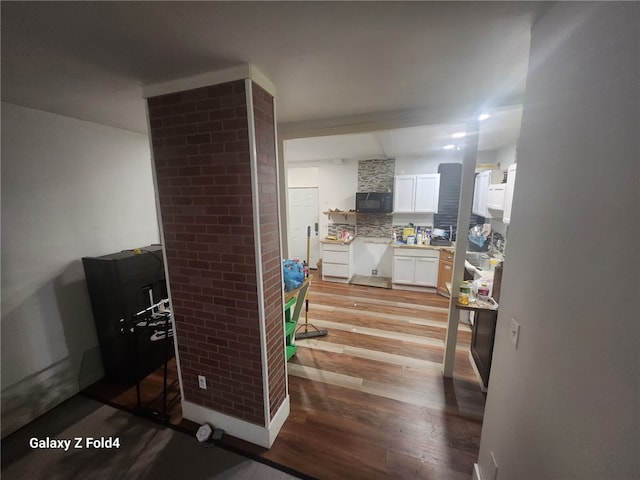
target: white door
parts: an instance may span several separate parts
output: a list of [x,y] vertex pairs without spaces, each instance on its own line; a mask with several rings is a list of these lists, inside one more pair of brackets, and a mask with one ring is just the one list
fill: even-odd
[[310,251],[310,267],[315,269],[319,258],[319,238],[318,234],[319,210],[318,187],[304,188],[296,188],[292,187],[288,189],[288,223],[289,243],[288,242],[289,251],[288,258],[298,258],[301,262],[307,258],[307,228],[311,226]]

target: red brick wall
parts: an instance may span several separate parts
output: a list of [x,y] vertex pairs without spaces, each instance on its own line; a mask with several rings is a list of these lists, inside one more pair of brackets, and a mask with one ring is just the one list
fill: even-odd
[[[260,425],[265,424],[253,222],[252,196],[247,114],[244,80],[149,98],[148,102],[151,132],[172,299],[185,400]],[[206,375],[208,382],[208,390],[198,389],[197,374]]]
[[263,275],[269,389],[270,411],[270,418],[272,418],[284,401],[286,394],[286,377],[283,341],[284,336],[282,310],[282,275],[279,227],[279,220],[277,182],[274,108],[273,97],[254,82],[252,85],[257,157],[257,169],[259,197],[261,260]]

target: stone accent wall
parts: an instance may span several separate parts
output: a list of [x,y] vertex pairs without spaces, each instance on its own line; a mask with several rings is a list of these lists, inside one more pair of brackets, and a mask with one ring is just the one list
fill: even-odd
[[393,192],[395,169],[395,159],[375,159],[373,160],[363,160],[358,162],[358,192]]
[[[358,192],[393,192],[395,171],[395,159],[375,159],[373,160],[363,160],[358,163]],[[358,214],[357,219],[357,236],[370,237],[391,238],[392,226],[392,216],[385,214]]]
[[262,277],[264,292],[265,320],[265,328],[267,348],[267,364],[269,391],[270,418],[273,418],[286,398],[286,379],[284,347],[282,270],[280,245],[275,134],[274,104],[272,96],[258,85],[252,82],[252,93],[257,155],[257,175],[259,194],[258,214],[259,212]]
[[357,221],[357,228],[358,236],[367,237],[387,238],[391,239],[392,231],[392,216],[389,214],[378,214],[373,213],[369,214],[358,214]]
[[[255,238],[252,177],[245,80],[232,82],[149,98],[148,103],[152,142],[168,269],[185,400],[261,426],[265,426],[261,336],[259,311],[258,282],[263,282],[265,295],[271,303],[266,305],[268,341],[279,335],[282,349],[282,325],[279,334],[274,319],[281,305],[281,276],[274,274],[275,268],[280,269],[277,217],[273,138],[262,145],[273,129],[273,109],[262,93],[256,93],[256,129],[259,155],[258,180],[260,195],[264,194],[265,205],[261,207],[260,225],[265,228],[259,239]],[[274,398],[281,399],[285,364],[276,351],[272,340],[269,354]],[[198,389],[198,374],[207,376],[208,390]],[[264,242],[262,258],[256,259],[255,241]],[[256,262],[263,265],[263,278],[257,278]]]

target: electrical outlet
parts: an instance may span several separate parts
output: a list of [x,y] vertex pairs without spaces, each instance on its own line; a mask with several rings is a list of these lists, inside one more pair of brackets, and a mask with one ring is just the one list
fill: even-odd
[[518,322],[513,318],[512,317],[511,322],[510,335],[511,341],[515,349],[519,348],[518,347],[519,336],[520,326]]
[[371,271],[373,276],[377,275],[378,273],[377,269],[372,269],[372,271]]
[[199,388],[205,390],[207,389],[207,386],[206,377],[202,375],[198,375],[198,380]]

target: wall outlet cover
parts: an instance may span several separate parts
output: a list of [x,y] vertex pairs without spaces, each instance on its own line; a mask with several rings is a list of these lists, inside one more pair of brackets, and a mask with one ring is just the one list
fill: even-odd
[[206,390],[207,388],[206,377],[202,375],[198,375],[198,384],[200,389],[202,389]]

